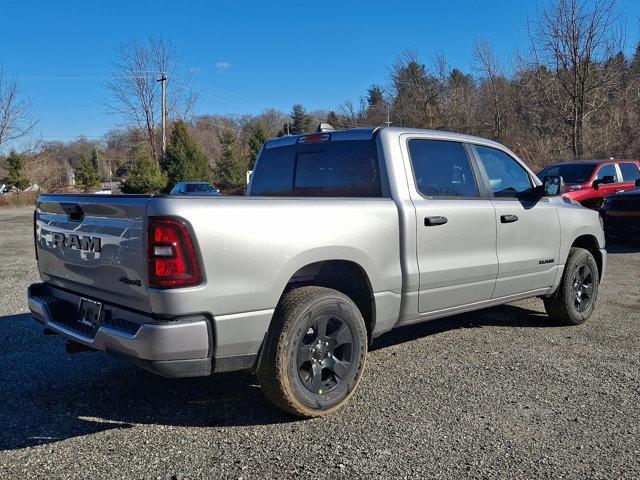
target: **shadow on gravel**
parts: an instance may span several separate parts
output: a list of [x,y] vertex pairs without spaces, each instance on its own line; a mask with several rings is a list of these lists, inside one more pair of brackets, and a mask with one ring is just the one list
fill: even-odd
[[431,335],[462,328],[480,328],[485,326],[523,327],[530,328],[541,327],[548,328],[558,326],[548,318],[547,314],[513,305],[503,305],[462,314],[398,328],[389,332],[374,340],[371,351],[403,343]]
[[212,377],[173,379],[157,376],[99,352],[88,352],[71,355],[64,353],[64,341],[56,336],[43,336],[41,330],[28,314],[0,317],[0,341],[4,343],[12,342],[14,347],[0,352],[0,367],[2,371],[0,383],[0,451],[42,444],[113,429],[128,428],[136,424],[151,424],[193,427],[222,427],[282,423],[296,420],[282,414],[265,399],[252,374],[242,372],[218,374]]
[[[262,394],[252,374],[243,372],[218,374],[209,378],[170,379],[154,375],[101,353],[65,354],[63,340],[55,336],[43,336],[41,330],[28,314],[0,317],[0,341],[5,347],[0,353],[0,368],[3,372],[0,387],[0,450],[22,448],[113,429],[128,428],[136,424],[150,424],[195,427],[225,427],[271,424],[297,421],[272,407]],[[373,350],[453,329],[479,327],[486,325],[529,327],[550,327],[545,314],[508,305],[398,329],[375,340]]]

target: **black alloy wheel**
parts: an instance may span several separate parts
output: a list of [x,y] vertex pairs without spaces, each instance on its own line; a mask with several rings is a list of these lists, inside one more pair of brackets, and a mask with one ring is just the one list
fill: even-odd
[[355,368],[352,358],[353,344],[353,335],[348,325],[339,317],[331,315],[324,315],[309,320],[306,335],[301,339],[301,344],[297,351],[297,364],[299,377],[305,387],[309,392],[320,395],[329,393],[341,384],[344,379],[348,378]]

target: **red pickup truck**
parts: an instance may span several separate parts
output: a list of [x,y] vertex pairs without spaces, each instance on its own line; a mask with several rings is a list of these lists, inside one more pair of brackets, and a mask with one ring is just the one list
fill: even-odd
[[620,192],[636,188],[635,181],[640,178],[640,160],[584,160],[560,163],[548,166],[537,175],[542,178],[546,175],[561,175],[565,183],[565,196],[573,199],[590,208],[597,209],[601,207],[604,197]]

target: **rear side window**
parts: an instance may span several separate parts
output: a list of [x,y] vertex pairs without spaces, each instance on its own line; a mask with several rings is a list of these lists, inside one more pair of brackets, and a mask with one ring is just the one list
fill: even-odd
[[640,178],[640,171],[637,165],[633,163],[619,163],[620,168],[624,182],[634,182],[635,180]]
[[488,176],[493,195],[496,197],[516,197],[520,194],[528,190],[532,187],[529,175],[523,167],[513,158],[500,150],[484,146],[476,145],[475,147]]
[[601,167],[598,171],[596,175],[596,179],[602,179],[606,176],[612,176],[614,179],[614,183],[616,183],[620,181],[617,177],[617,173],[614,164],[606,164]]
[[478,190],[466,152],[463,144],[457,142],[421,139],[413,139],[408,142],[408,147],[414,172],[416,187],[422,195],[437,197],[475,197],[479,196]]
[[380,174],[375,140],[355,140],[353,141],[332,141],[315,144],[302,144],[264,149],[253,173],[251,196],[293,196],[346,197],[378,197],[382,196]]

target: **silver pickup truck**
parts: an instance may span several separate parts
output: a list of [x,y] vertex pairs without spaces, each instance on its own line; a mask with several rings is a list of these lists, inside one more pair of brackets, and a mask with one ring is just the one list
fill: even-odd
[[561,177],[546,177],[542,183],[517,156],[500,144],[480,138],[426,130],[390,127],[331,131],[272,139],[266,143],[256,164],[246,197],[208,197],[184,195],[41,195],[34,214],[36,253],[42,283],[29,286],[29,309],[46,330],[66,337],[68,351],[99,350],[121,357],[151,371],[171,377],[202,376],[221,371],[254,369],[266,396],[279,407],[298,416],[319,416],[336,410],[348,401],[362,375],[368,346],[375,337],[397,327],[531,297],[541,297],[551,320],[565,324],[581,324],[592,314],[606,262],[602,225],[597,213],[561,196],[563,186]]

